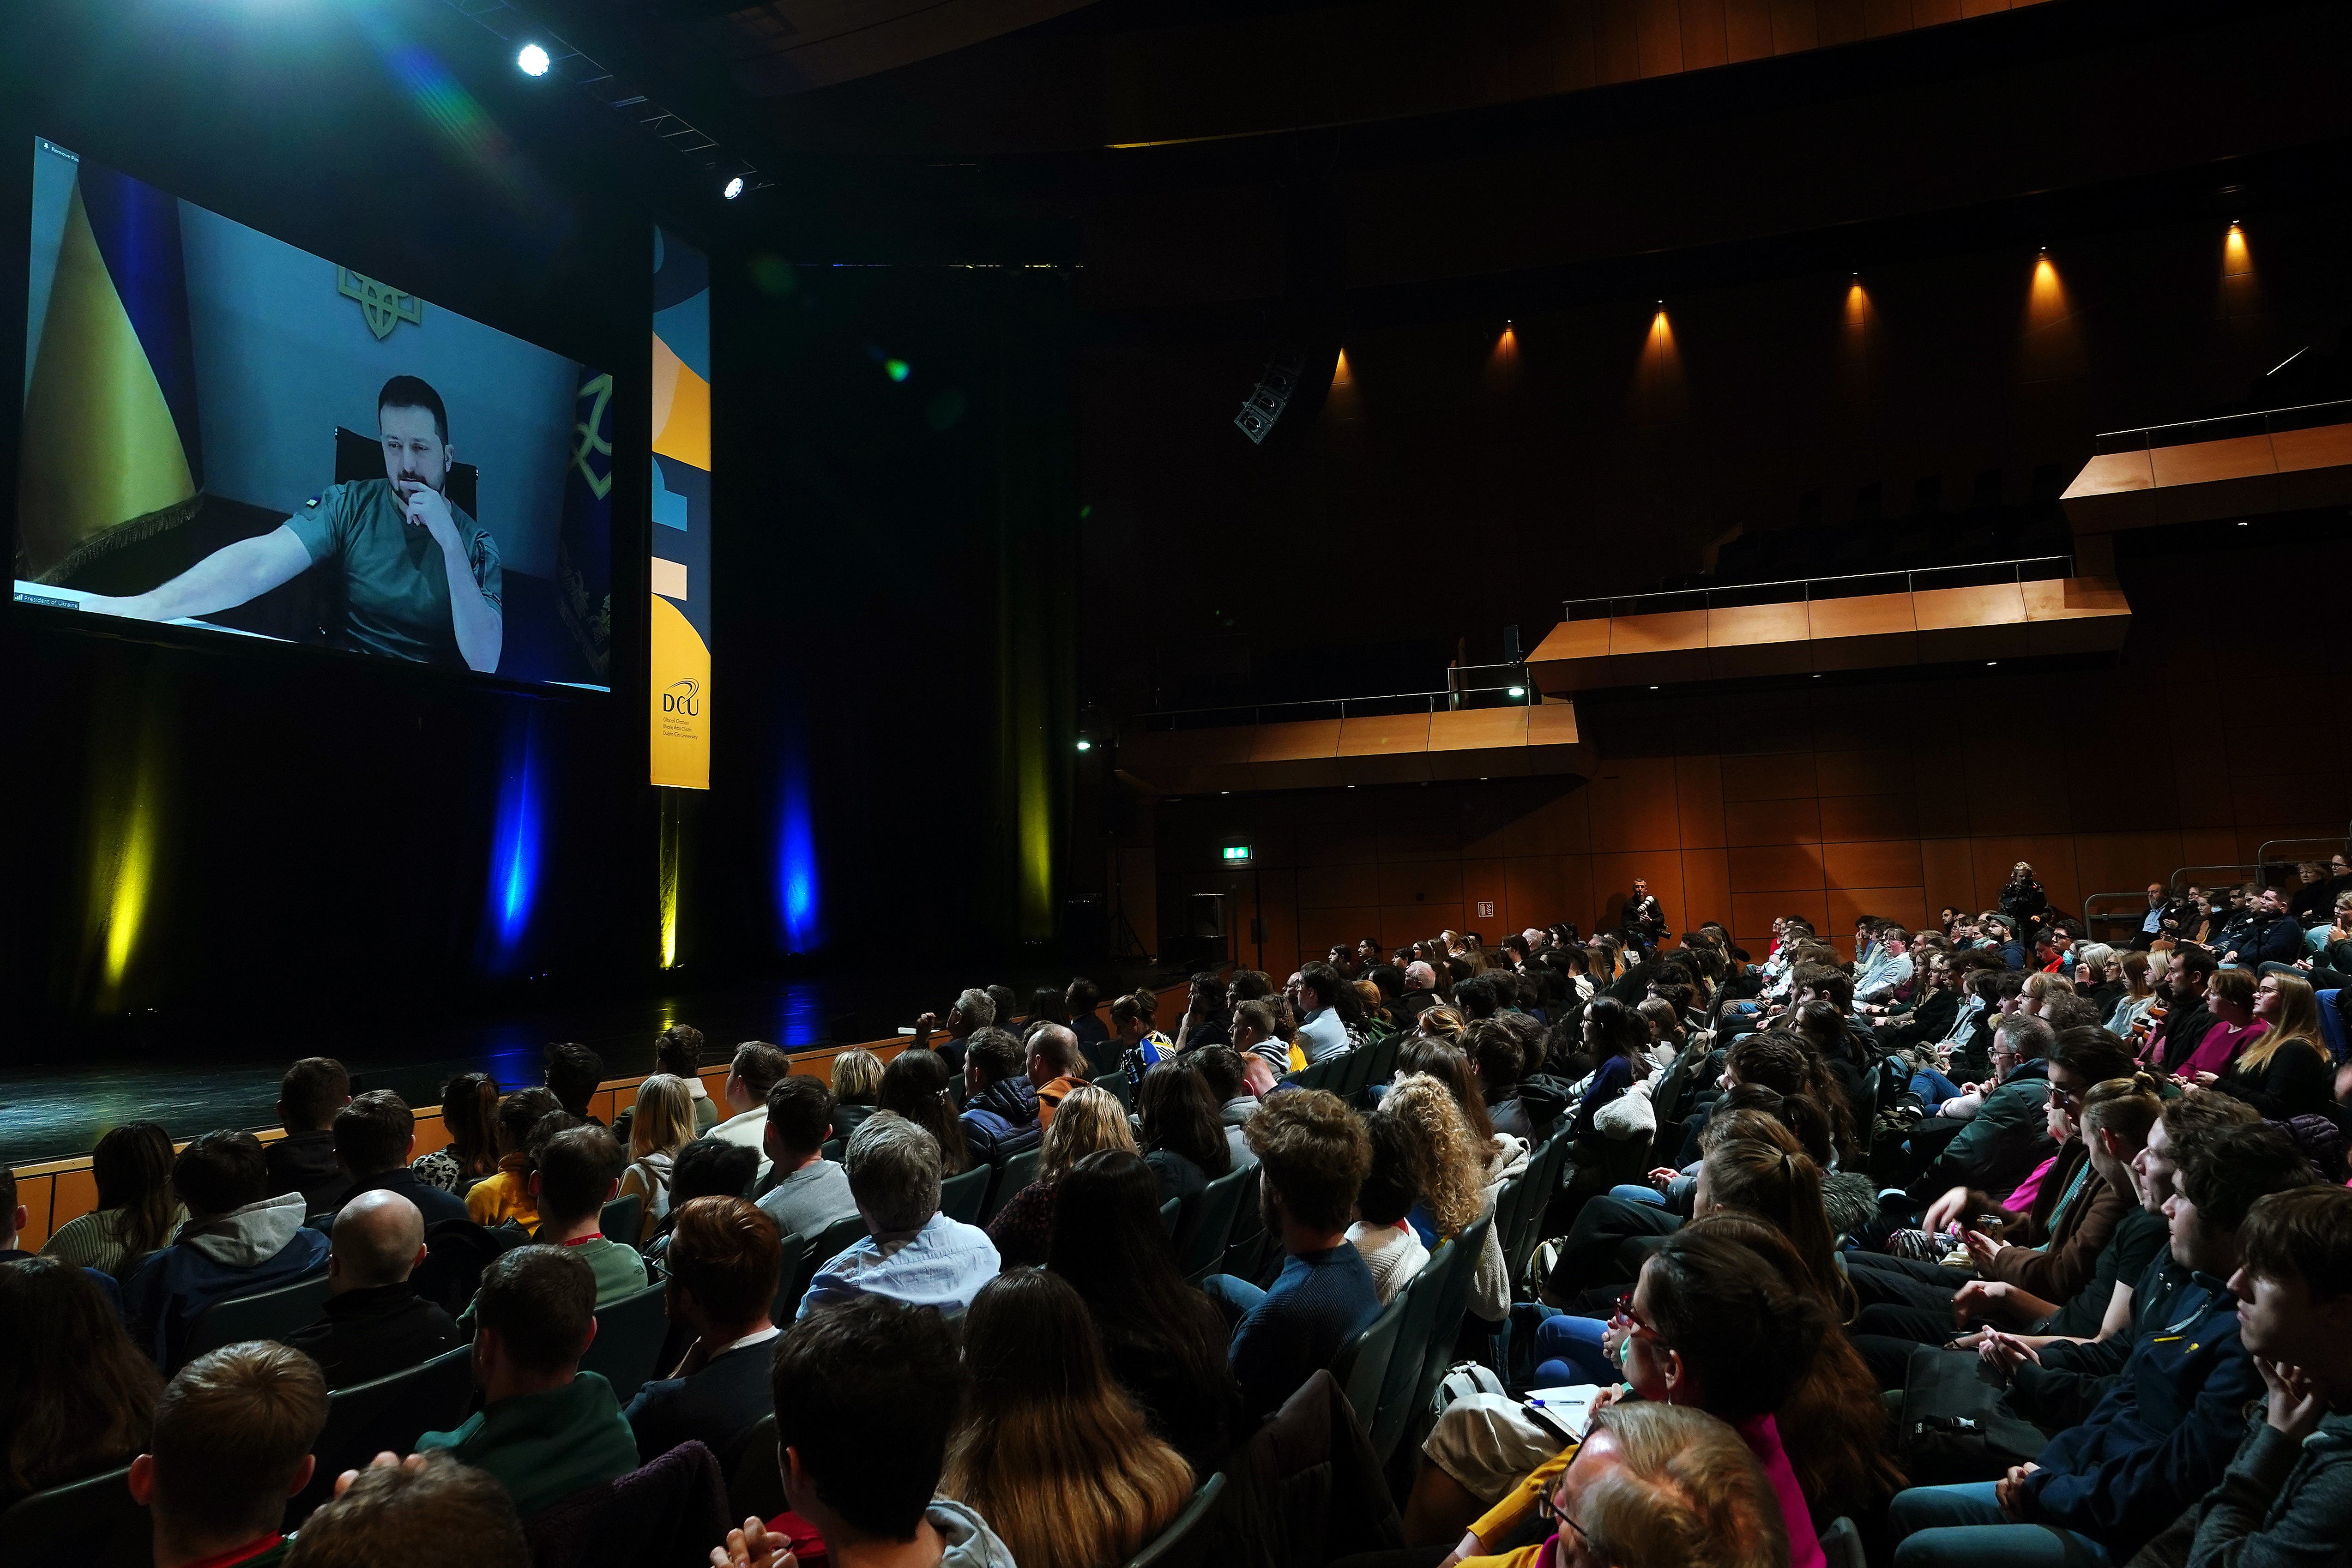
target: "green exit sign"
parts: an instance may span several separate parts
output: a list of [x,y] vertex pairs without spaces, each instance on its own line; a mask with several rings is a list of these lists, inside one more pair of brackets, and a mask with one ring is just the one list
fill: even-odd
[[1253,851],[1251,846],[1225,846],[1222,851],[1222,859],[1228,865],[1251,863],[1253,857]]

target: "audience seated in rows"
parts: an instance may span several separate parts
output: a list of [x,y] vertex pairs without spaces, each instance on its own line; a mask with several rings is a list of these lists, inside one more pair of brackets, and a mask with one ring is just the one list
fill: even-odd
[[[1013,1554],[975,1509],[939,1492],[963,1375],[953,1339],[939,1312],[869,1294],[797,1322],[779,1339],[771,1372],[780,1469],[791,1511],[821,1533],[829,1563],[839,1568],[1015,1568]],[[750,1520],[711,1555],[714,1568],[773,1568],[781,1546],[759,1520]]]
[[414,1114],[397,1094],[386,1089],[360,1093],[336,1113],[332,1128],[336,1157],[350,1182],[342,1200],[328,1212],[315,1215],[310,1223],[319,1229],[328,1228],[334,1212],[354,1196],[374,1191],[391,1192],[406,1198],[428,1224],[469,1217],[465,1201],[430,1183],[410,1166],[415,1143]]
[[499,1158],[496,1173],[477,1182],[465,1196],[468,1217],[478,1225],[494,1226],[511,1220],[527,1230],[537,1227],[539,1217],[532,1184],[533,1163],[530,1150],[532,1132],[543,1118],[562,1111],[552,1094],[542,1087],[511,1092],[500,1102],[497,1115]]
[[167,1131],[156,1121],[131,1121],[113,1128],[101,1138],[93,1152],[91,1172],[99,1207],[62,1224],[40,1248],[40,1254],[119,1279],[131,1265],[167,1244],[188,1214],[169,1184],[174,1153]]
[[940,1153],[942,1176],[955,1175],[973,1167],[976,1157],[967,1140],[954,1100],[955,1076],[942,1052],[910,1048],[894,1057],[885,1068],[878,1101],[879,1110],[894,1113],[930,1132]]
[[[2260,889],[2208,922],[2233,944],[2209,953],[2156,929],[2121,953],[2049,910],[2022,867],[2002,910],[1917,930],[1864,915],[1850,965],[1792,917],[1760,967],[1706,925],[1664,950],[1640,930],[1580,945],[1560,930],[1336,949],[1280,988],[1255,971],[1195,975],[1173,1040],[1153,1029],[1154,995],[1121,996],[1092,1057],[1076,986],[1045,988],[1015,1036],[1013,997],[974,989],[948,1043],[835,1057],[834,1089],[759,1041],[736,1051],[727,1124],[700,1138],[683,1079],[646,1079],[620,1134],[587,1121],[602,1065],[578,1047],[550,1047],[547,1086],[505,1098],[479,1074],[444,1089],[453,1150],[415,1160],[407,1107],[381,1090],[327,1110],[349,1197],[313,1212],[297,1188],[269,1202],[268,1155],[246,1134],[208,1133],[167,1171],[161,1128],[114,1140],[99,1175],[104,1218],[50,1238],[122,1272],[142,1347],[121,1330],[98,1276],[8,1250],[0,1271],[2,1500],[167,1451],[155,1384],[205,1301],[155,1284],[198,1274],[219,1300],[305,1275],[283,1249],[331,1226],[324,1321],[287,1333],[319,1396],[433,1356],[470,1326],[482,1413],[342,1484],[292,1553],[326,1561],[519,1563],[518,1520],[700,1442],[731,1472],[753,1426],[774,1414],[790,1517],[733,1531],[715,1560],[770,1568],[785,1536],[860,1568],[932,1563],[1118,1568],[1452,1240],[1494,1214],[1547,1133],[1570,1140],[1559,1186],[1538,1195],[1541,1261],[1513,1279],[1506,1231],[1491,1226],[1442,1352],[1487,1360],[1508,1385],[1618,1382],[1581,1445],[1510,1395],[1448,1391],[1433,1426],[1418,1410],[1393,1474],[1422,1563],[1503,1555],[1538,1568],[1543,1515],[1558,1520],[1557,1565],[1822,1563],[1829,1521],[1853,1519],[1880,1566],[2325,1562],[2352,1520],[2352,1431],[2341,1431],[2345,1207],[2342,1125],[2326,1007],[2294,963],[2252,963],[2284,916]],[[1966,1485],[1910,1485],[1883,1391],[1912,1400],[1925,1367],[1972,1363],[1970,1382],[2041,1447]],[[606,1304],[649,1277],[635,1247],[600,1236],[603,1205],[622,1190],[646,1201],[639,1239],[665,1279],[673,1346],[625,1411],[581,1361]],[[1180,1273],[1209,1183],[1254,1161],[1272,1264],[1237,1226],[1228,1274],[1196,1290]],[[1034,1147],[1039,1170],[982,1231],[938,1212],[944,1175]],[[1276,1079],[1402,1029],[1394,1076],[1348,1102]],[[854,1213],[868,1235],[819,1265],[789,1329],[771,1321],[789,1246]],[[457,1325],[410,1282],[431,1243],[486,1260]],[[203,1540],[235,1562],[283,1551],[252,1492]],[[261,1466],[273,1508],[303,1484],[315,1426],[289,1463]],[[1138,1115],[1086,1079],[1118,1057],[1129,1070]],[[310,1058],[286,1079],[289,1106],[337,1080]]]
[[1111,1374],[1138,1404],[1151,1432],[1183,1455],[1198,1478],[1222,1465],[1240,1428],[1242,1394],[1228,1359],[1232,1331],[1223,1314],[1179,1271],[1171,1240],[1159,1222],[1158,1179],[1132,1151],[1112,1148],[1082,1158],[1057,1182],[1048,1268],[1070,1283],[1087,1305]]
[[782,1234],[812,1237],[857,1211],[844,1165],[823,1156],[823,1146],[833,1134],[835,1100],[825,1082],[805,1075],[787,1075],[768,1090],[763,1151],[770,1163],[771,1184],[757,1202]]
[[769,1173],[770,1163],[763,1151],[767,1094],[790,1073],[790,1058],[780,1047],[755,1040],[737,1047],[722,1092],[731,1115],[713,1126],[709,1136],[747,1146],[761,1152],[758,1174],[763,1180]]
[[940,1213],[940,1163],[938,1142],[929,1132],[902,1118],[885,1111],[862,1126],[846,1151],[847,1181],[858,1212],[869,1235],[819,1267],[797,1312],[800,1318],[863,1296],[882,1296],[912,1306],[932,1308],[950,1320],[961,1316],[982,1286],[1000,1270],[1000,1258],[986,1232]]
[[311,1512],[284,1559],[287,1568],[414,1568],[427,1563],[441,1568],[530,1568],[531,1557],[514,1503],[495,1477],[439,1453],[406,1457],[381,1454],[370,1467],[338,1477],[334,1497]]
[[147,1445],[163,1381],[152,1359],[130,1339],[116,1310],[88,1272],[59,1259],[40,1257],[0,1266],[0,1509],[30,1493],[125,1465]]
[[1008,1030],[991,1026],[968,1039],[963,1071],[967,1099],[960,1119],[973,1162],[999,1166],[1007,1156],[1036,1148],[1041,1141],[1037,1089],[1026,1073],[1027,1054],[1019,1037]]
[[845,1144],[859,1125],[879,1109],[878,1098],[885,1068],[884,1060],[874,1052],[860,1047],[836,1054],[830,1068],[830,1087],[835,1099],[832,1135]]
[[773,1411],[767,1373],[778,1331],[770,1319],[783,1256],[777,1223],[759,1207],[740,1197],[707,1196],[694,1199],[680,1209],[666,1257],[668,1272],[665,1299],[668,1318],[693,1336],[684,1357],[669,1375],[645,1384],[625,1410],[642,1462],[648,1462],[688,1440],[700,1440],[719,1458],[723,1472],[730,1474],[751,1428]]
[[1268,1289],[1221,1273],[1207,1279],[1206,1293],[1225,1313],[1233,1332],[1231,1360],[1248,1416],[1268,1416],[1379,1312],[1381,1303],[1370,1272],[1347,1237],[1359,1189],[1371,1163],[1370,1140],[1357,1113],[1328,1091],[1297,1089],[1276,1094],[1253,1117],[1246,1129],[1251,1149],[1260,1163],[1260,1200],[1266,1231],[1278,1237],[1286,1261]]
[[497,1082],[488,1075],[478,1071],[457,1074],[444,1085],[441,1100],[444,1130],[451,1140],[446,1147],[415,1157],[410,1163],[421,1179],[442,1190],[461,1194],[474,1183],[495,1174],[500,1166],[498,1124],[499,1096]]
[[1175,1518],[1193,1491],[1194,1476],[1183,1457],[1150,1432],[1136,1405],[1109,1375],[1087,1307],[1069,1283],[1045,1270],[1015,1268],[992,1280],[977,1295],[963,1325],[965,1390],[962,1412],[948,1450],[940,1491],[974,1510],[1025,1568],[1096,1568],[1125,1562]]
[[1371,1158],[1357,1200],[1357,1216],[1346,1235],[1370,1270],[1378,1300],[1385,1306],[1430,1260],[1429,1249],[1408,1217],[1427,1184],[1422,1178],[1423,1161],[1418,1141],[1395,1106],[1387,1104],[1366,1122]]
[[155,1568],[272,1568],[289,1554],[280,1529],[288,1500],[309,1485],[316,1463],[312,1451],[328,1415],[327,1389],[316,1365],[301,1352],[264,1341],[228,1346],[196,1358],[176,1373],[155,1404],[147,1449],[131,1462],[127,1482],[132,1498],[151,1511]]
[[[483,1408],[451,1431],[425,1433],[417,1442],[420,1452],[444,1451],[498,1478],[524,1519],[584,1487],[625,1475],[638,1464],[635,1439],[607,1380],[578,1364],[596,1333],[597,1273],[573,1248],[533,1244],[501,1254],[486,1270],[468,1312],[473,1324],[473,1369]],[[608,1131],[587,1130],[611,1142]]]
[[690,1098],[687,1086],[689,1081],[667,1073],[655,1073],[639,1085],[635,1100],[623,1119],[615,1119],[614,1137],[626,1140],[628,1161],[622,1176],[619,1196],[636,1196],[640,1202],[639,1241],[649,1237],[667,1217],[671,1200],[670,1186],[677,1153],[696,1136],[695,1107],[709,1102]]
[[2237,1300],[2229,1288],[2241,1264],[2240,1231],[2257,1200],[2315,1184],[2309,1165],[2284,1133],[2242,1125],[2184,1139],[2173,1152],[2178,1169],[2173,1195],[2166,1204],[2171,1258],[2191,1276],[2169,1307],[2164,1331],[2137,1342],[2114,1385],[2084,1419],[2061,1432],[2034,1463],[2014,1468],[2000,1481],[1910,1489],[1895,1498],[1890,1513],[1898,1568],[1925,1568],[1937,1564],[2124,1563],[2177,1517],[2184,1502],[2219,1485],[2245,1429],[2244,1407],[2265,1385],[2242,1340]]
[[1086,1157],[1107,1151],[1136,1152],[1137,1145],[1124,1109],[1108,1090],[1084,1086],[1071,1092],[1045,1134],[1036,1180],[1013,1196],[985,1226],[1004,1268],[1045,1265],[1050,1252],[1060,1180]]
[[1040,1129],[1050,1129],[1053,1116],[1066,1097],[1087,1080],[1087,1068],[1077,1035],[1066,1024],[1049,1022],[1032,1026],[1026,1040],[1028,1079],[1035,1094]]
[[293,1332],[285,1342],[313,1358],[331,1389],[352,1386],[413,1367],[464,1342],[447,1311],[420,1296],[411,1283],[411,1274],[425,1257],[425,1223],[415,1204],[399,1192],[376,1188],[350,1198],[334,1217],[327,1270],[331,1292],[321,1321]]
[[648,1282],[644,1261],[633,1247],[606,1238],[601,1230],[603,1207],[617,1195],[624,1157],[607,1128],[593,1124],[567,1129],[548,1139],[539,1154],[531,1183],[541,1221],[533,1238],[541,1244],[562,1247],[589,1265],[597,1282],[596,1305],[602,1306],[644,1288]]
[[339,1060],[316,1056],[295,1060],[283,1075],[276,1111],[285,1135],[266,1146],[267,1197],[301,1192],[308,1214],[331,1209],[348,1189],[349,1179],[337,1159],[331,1128],[337,1113],[352,1100],[350,1075]]
[[171,1184],[192,1215],[172,1242],[140,1262],[122,1280],[123,1306],[133,1337],[163,1370],[175,1370],[185,1358],[184,1348],[196,1319],[215,1302],[292,1283],[322,1269],[329,1248],[327,1235],[305,1226],[306,1200],[299,1190],[270,1197],[264,1146],[247,1131],[216,1131],[199,1136],[178,1154]]

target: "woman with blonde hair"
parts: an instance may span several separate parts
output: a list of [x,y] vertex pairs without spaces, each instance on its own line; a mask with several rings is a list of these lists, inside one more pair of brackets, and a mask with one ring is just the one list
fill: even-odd
[[1005,1268],[1027,1266],[1044,1267],[1049,1255],[1059,1179],[1087,1155],[1107,1150],[1139,1152],[1123,1107],[1108,1089],[1084,1085],[1069,1093],[1044,1133],[1036,1180],[1013,1196],[986,1226]]
[[832,1063],[830,1083],[836,1102],[833,1119],[833,1136],[845,1141],[854,1134],[857,1127],[877,1111],[884,1070],[882,1060],[871,1051],[862,1047],[842,1052]]
[[675,1154],[695,1136],[694,1102],[684,1081],[673,1074],[656,1073],[645,1079],[639,1087],[629,1130],[630,1162],[621,1178],[619,1195],[635,1194],[642,1200],[639,1246],[651,1237],[668,1212],[670,1180]]
[[1192,1495],[1195,1477],[1177,1449],[1152,1435],[1136,1404],[1111,1377],[1087,1304],[1066,1279],[1043,1269],[1015,1268],[991,1280],[976,1296],[962,1326],[970,1384],[961,1419],[950,1441],[940,1490],[985,1518],[1022,1568],[1116,1568],[1154,1538],[1180,1513]]
[[2210,1089],[2249,1103],[2268,1121],[2287,1121],[2300,1115],[2323,1115],[2333,1100],[2335,1066],[2322,1040],[2318,1005],[2312,986],[2300,977],[2273,973],[2261,978],[2252,1002],[2252,1017],[2268,1026],[2244,1048],[2234,1063],[2210,1081]]
[[2060,994],[2074,994],[2076,989],[2073,982],[2056,973],[2036,971],[2025,976],[2020,1011],[2033,1016],[2041,1016],[2050,996]]
[[2138,951],[2124,952],[2118,957],[2113,969],[2123,987],[2105,1025],[2108,1031],[2127,1041],[2134,1039],[2136,1031],[2147,1020],[2158,1001],[2154,984],[2163,961],[2163,955]]

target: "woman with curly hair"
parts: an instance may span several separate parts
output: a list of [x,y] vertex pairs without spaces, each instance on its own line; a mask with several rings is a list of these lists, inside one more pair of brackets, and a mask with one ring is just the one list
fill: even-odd
[[1408,1215],[1427,1247],[1460,1236],[1481,1214],[1486,1163],[1452,1094],[1441,1080],[1428,1074],[1412,1074],[1397,1081],[1374,1114],[1402,1126],[1414,1152],[1414,1164],[1421,1173],[1421,1196]]
[[[1475,1131],[1454,1089],[1430,1074],[1411,1074],[1395,1084],[1377,1113],[1402,1118],[1416,1147],[1423,1179],[1422,1200],[1407,1217],[1433,1252],[1441,1239],[1451,1240],[1495,1207],[1506,1182],[1527,1170],[1529,1157],[1526,1142],[1514,1137]],[[1489,1226],[1477,1260],[1467,1309],[1480,1321],[1492,1324],[1508,1317],[1511,1286],[1500,1238]]]

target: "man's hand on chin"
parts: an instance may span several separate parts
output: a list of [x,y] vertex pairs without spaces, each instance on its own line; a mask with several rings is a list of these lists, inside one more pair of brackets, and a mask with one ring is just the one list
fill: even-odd
[[406,523],[424,527],[445,552],[461,548],[451,510],[445,496],[430,487],[416,481],[395,481],[395,489],[402,497]]

